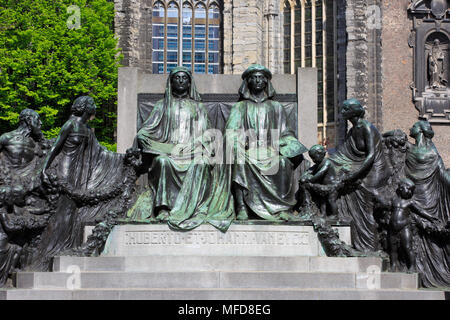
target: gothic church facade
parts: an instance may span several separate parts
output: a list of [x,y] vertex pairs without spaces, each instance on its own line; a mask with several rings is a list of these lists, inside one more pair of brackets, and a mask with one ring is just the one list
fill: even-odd
[[[261,63],[276,73],[295,73],[298,67],[315,67],[318,72],[318,142],[326,145],[331,151],[345,137],[346,125],[339,117],[339,106],[346,98],[355,97],[367,107],[367,118],[382,131],[399,128],[407,132],[414,122],[423,116],[414,105],[412,88],[414,83],[414,51],[410,43],[414,18],[411,14],[411,6],[432,10],[436,2],[447,7],[442,21],[450,19],[450,6],[448,0],[397,0],[393,1],[369,0],[114,0],[116,9],[115,28],[124,57],[123,65],[137,67],[151,73],[166,73],[177,65],[185,65],[197,73],[208,73],[241,74],[251,63]],[[450,137],[450,114],[434,121],[433,128],[436,133],[434,141],[447,165],[450,161],[448,141]]]

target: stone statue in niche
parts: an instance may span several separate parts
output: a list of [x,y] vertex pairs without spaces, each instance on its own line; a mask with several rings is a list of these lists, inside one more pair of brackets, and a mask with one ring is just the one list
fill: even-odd
[[419,0],[412,2],[408,8],[409,15],[413,22],[413,26],[409,44],[414,50],[414,82],[411,86],[413,94],[412,98],[416,108],[420,114],[420,118],[427,119],[431,122],[436,123],[450,123],[450,89],[448,83],[450,77],[449,60],[450,48],[450,2],[447,0]]
[[440,41],[439,39],[435,39],[432,46],[430,51],[428,54],[428,68],[429,84],[430,88],[435,89],[441,89],[446,88],[448,82],[445,78],[445,71],[444,67],[446,58],[444,52],[441,47]]

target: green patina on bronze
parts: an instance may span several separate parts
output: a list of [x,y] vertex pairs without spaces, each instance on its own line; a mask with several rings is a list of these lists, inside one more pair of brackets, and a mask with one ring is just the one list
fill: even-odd
[[[154,191],[154,199],[151,203],[144,194],[129,214],[130,221],[149,221],[149,216],[141,216],[151,205],[154,209],[158,220],[168,220],[169,227],[179,230],[191,230],[204,223],[209,223],[222,231],[226,231],[234,218],[234,209],[233,200],[227,189],[216,183],[222,173],[220,167],[210,164],[210,142],[203,138],[203,134],[206,130],[211,129],[206,112],[194,83],[191,72],[186,67],[177,67],[170,72],[167,82],[165,97],[156,104],[149,117],[137,134],[136,140],[143,153],[149,155],[152,159],[152,164],[149,171],[149,181]],[[189,76],[189,86],[174,82],[174,77],[181,72]],[[179,87],[174,89],[174,83]]]
[[152,215],[154,204],[154,191],[152,188],[148,188],[141,193],[135,203],[132,207],[127,213],[125,219],[119,219],[119,221],[128,222],[149,223],[157,220]]
[[[233,106],[226,127],[226,134],[227,148],[231,148],[238,159],[243,159],[244,163],[235,160],[231,175],[232,187],[235,191],[238,208],[238,218],[244,220],[248,219],[247,209],[264,219],[272,221],[285,220],[290,220],[292,209],[296,202],[294,192],[293,171],[302,159],[302,154],[308,150],[296,139],[293,129],[289,127],[285,111],[282,105],[273,99],[276,93],[270,80],[272,76],[270,71],[263,66],[254,63],[242,75],[243,81],[239,90],[240,101]],[[249,143],[243,138],[242,133],[252,131],[256,139]],[[264,144],[260,144],[262,140]]]

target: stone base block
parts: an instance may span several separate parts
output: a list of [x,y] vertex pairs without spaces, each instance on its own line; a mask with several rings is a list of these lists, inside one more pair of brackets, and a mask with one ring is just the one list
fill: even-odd
[[[192,231],[185,232],[173,231],[165,224],[146,224],[144,225],[119,225],[114,228],[107,241],[102,256],[137,256],[160,255],[190,255],[215,256],[324,256],[325,254],[315,231],[312,226],[297,224],[282,225],[238,224],[233,224],[225,234],[209,225],[203,225]],[[340,238],[347,243],[351,243],[349,226],[337,226]]]
[[43,289],[113,289],[178,288],[217,288],[240,289],[257,288],[266,289],[270,288],[287,289],[377,289],[417,289],[417,274],[398,273],[394,274],[382,273],[375,276],[367,274],[356,273],[282,272],[266,272],[262,271],[250,272],[236,272],[215,271],[211,272],[82,272],[78,274],[74,273],[60,272],[53,273],[47,272],[17,272],[16,288]]
[[423,290],[409,290],[387,289],[382,290],[344,289],[331,290],[317,289],[291,289],[287,290],[279,289],[263,289],[259,288],[245,289],[211,289],[206,289],[105,289],[101,290],[97,289],[82,289],[76,290],[54,289],[20,289],[0,291],[0,300],[445,300],[445,292]]
[[277,272],[306,272],[329,273],[366,273],[371,270],[382,270],[382,258],[370,257],[314,257],[302,256],[294,257],[272,256],[268,257],[260,256],[247,257],[243,256],[186,256],[164,255],[113,257],[108,256],[94,257],[73,257],[63,256],[54,258],[53,272],[71,272],[75,270],[94,272],[177,272],[212,271],[249,272],[254,271]]

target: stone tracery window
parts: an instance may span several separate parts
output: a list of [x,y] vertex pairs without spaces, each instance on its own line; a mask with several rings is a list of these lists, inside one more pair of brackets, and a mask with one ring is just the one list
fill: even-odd
[[336,126],[337,122],[337,113],[336,76],[336,59],[335,55],[336,45],[336,2],[332,0],[284,0],[284,73],[294,73],[300,67],[316,67],[318,71],[318,142],[330,148],[335,148],[337,136]]
[[221,72],[221,10],[220,1],[216,0],[173,0],[169,1],[158,0],[153,2],[152,13],[152,69],[153,73],[167,73],[178,65],[183,65],[191,69],[195,73],[205,73],[216,74]]

